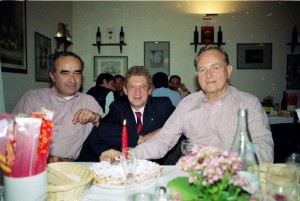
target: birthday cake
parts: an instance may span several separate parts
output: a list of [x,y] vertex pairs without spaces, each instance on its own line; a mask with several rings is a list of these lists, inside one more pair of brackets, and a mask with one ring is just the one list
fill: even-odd
[[[98,184],[105,184],[122,185],[126,184],[126,178],[123,171],[122,165],[120,162],[116,163],[112,163],[107,161],[101,161],[103,162],[93,164],[90,168],[93,171],[94,175],[93,183]],[[134,179],[136,183],[145,181],[152,178],[158,177],[162,174],[163,170],[163,168],[158,164],[150,161],[144,160],[137,160],[136,170],[135,172]]]

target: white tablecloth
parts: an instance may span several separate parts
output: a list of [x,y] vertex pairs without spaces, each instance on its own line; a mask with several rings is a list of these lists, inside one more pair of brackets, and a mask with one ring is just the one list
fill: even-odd
[[[126,188],[114,189],[106,188],[98,186],[92,184],[83,194],[83,195],[80,200],[81,201],[126,201],[127,196],[128,196],[134,193],[139,192],[155,193],[155,187],[162,186],[166,186],[167,183],[172,179],[179,176],[187,176],[187,173],[177,170],[175,166],[163,166],[164,170],[164,171],[161,177],[153,179],[153,180],[145,182],[146,184],[141,183],[141,184]],[[93,163],[77,163],[85,166],[89,166]]]
[[294,121],[294,117],[289,117],[273,116],[268,116],[270,125],[273,124],[289,123],[293,123]]

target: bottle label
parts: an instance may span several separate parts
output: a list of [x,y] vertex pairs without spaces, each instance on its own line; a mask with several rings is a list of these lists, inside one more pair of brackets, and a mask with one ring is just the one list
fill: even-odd
[[96,37],[96,42],[101,42],[101,37],[99,36]]
[[120,42],[123,43],[124,43],[124,36],[120,36]]

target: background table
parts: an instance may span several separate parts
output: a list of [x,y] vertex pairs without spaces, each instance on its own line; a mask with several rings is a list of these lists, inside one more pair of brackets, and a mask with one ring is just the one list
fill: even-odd
[[294,117],[288,117],[276,116],[272,116],[268,115],[270,125],[273,124],[289,123],[293,123],[294,121]]
[[[158,178],[154,178],[150,183],[143,185],[143,183],[136,185],[133,187],[124,188],[120,189],[111,189],[102,187],[95,185],[90,185],[81,198],[80,201],[97,201],[101,200],[106,201],[126,201],[127,196],[128,196],[134,193],[140,192],[155,193],[155,188],[159,186],[166,186],[169,181],[179,176],[187,176],[187,173],[184,172],[179,170],[174,166],[162,166],[164,169],[163,175]],[[90,166],[94,163],[77,163],[86,166]]]

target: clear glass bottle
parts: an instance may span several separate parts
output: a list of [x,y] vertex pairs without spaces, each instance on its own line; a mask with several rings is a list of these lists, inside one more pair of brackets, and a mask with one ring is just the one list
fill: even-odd
[[250,166],[255,165],[259,165],[259,163],[254,144],[252,142],[251,137],[248,130],[247,119],[247,110],[245,109],[239,109],[238,112],[238,126],[236,132],[234,141],[231,150],[232,151],[239,153],[239,155],[243,160],[243,169],[247,169]]
[[251,180],[251,185],[248,189],[251,194],[255,194],[257,198],[258,197],[261,196],[261,186],[259,185],[260,181],[259,166],[259,162],[254,144],[252,142],[250,134],[248,130],[247,119],[247,110],[245,109],[239,109],[238,112],[238,125],[236,131],[235,138],[232,146],[231,149],[232,152],[237,152],[242,159],[243,161],[243,167],[241,172],[240,173],[241,176],[247,178]]

